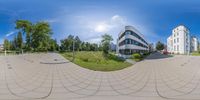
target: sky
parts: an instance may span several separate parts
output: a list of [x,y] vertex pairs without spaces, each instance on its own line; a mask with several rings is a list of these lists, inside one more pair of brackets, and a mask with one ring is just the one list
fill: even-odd
[[130,25],[134,27],[141,32],[149,43],[154,43],[158,41],[165,43],[168,36],[172,33],[172,29],[181,24],[182,24],[189,28],[190,34],[200,38],[200,0],[0,0],[0,45],[5,38],[10,40],[17,34],[18,30],[15,29],[15,20],[22,19],[29,20],[34,23],[41,21],[47,21],[51,26],[53,33],[52,38],[57,39],[58,43],[62,39],[66,38],[70,34],[77,36],[83,41],[94,43],[99,43],[102,35],[106,33],[110,34],[113,38],[115,44],[119,33],[126,25]]

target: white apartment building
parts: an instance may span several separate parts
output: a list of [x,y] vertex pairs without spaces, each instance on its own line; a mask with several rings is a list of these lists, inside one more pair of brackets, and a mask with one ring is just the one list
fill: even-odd
[[199,45],[198,40],[195,36],[192,36],[191,39],[191,50],[192,52],[197,51],[198,51],[198,43]]
[[0,44],[0,51],[2,51],[4,49],[3,44]]
[[145,39],[144,40],[144,36],[137,30],[132,26],[125,26],[125,28],[119,33],[117,41],[117,52],[119,55],[120,56],[125,58],[129,58],[132,54],[137,52],[138,53],[149,52],[149,46]]
[[171,53],[180,54],[189,54],[190,52],[190,33],[188,29],[183,25],[180,25],[178,26],[172,30],[172,35],[168,37],[167,42],[167,51]]

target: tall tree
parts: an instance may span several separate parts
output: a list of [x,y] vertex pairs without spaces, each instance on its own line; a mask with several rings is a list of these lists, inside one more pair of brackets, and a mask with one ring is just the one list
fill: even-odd
[[103,47],[103,53],[104,57],[107,57],[109,53],[109,47],[110,43],[113,39],[111,35],[105,34],[101,36],[103,37],[102,38],[101,43]]
[[8,39],[5,39],[4,42],[4,50],[10,50],[10,43]]
[[162,42],[158,41],[156,44],[156,50],[163,50],[164,48],[164,44]]
[[22,49],[23,45],[23,41],[22,34],[21,32],[18,32],[16,43],[17,44],[17,48]]
[[19,29],[24,33],[22,34],[26,33],[26,48],[27,50],[31,50],[31,46],[32,48],[31,43],[31,37],[33,29],[32,30],[33,26],[32,23],[30,21],[26,20],[17,20],[16,23],[16,27],[14,28]]
[[75,38],[75,50],[78,51],[81,49],[81,41],[79,37],[77,35]]
[[31,42],[32,47],[36,50],[34,51],[47,51],[49,47],[49,42],[51,38],[50,38],[52,34],[52,32],[50,26],[47,22],[39,22],[35,24],[33,28],[33,31],[31,40],[32,44]]

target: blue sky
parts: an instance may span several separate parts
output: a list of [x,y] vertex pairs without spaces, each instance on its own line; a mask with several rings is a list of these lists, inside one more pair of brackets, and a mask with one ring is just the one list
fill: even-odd
[[58,41],[66,37],[70,34],[74,35],[78,35],[82,40],[90,42],[99,42],[102,34],[107,33],[111,34],[116,42],[116,39],[121,29],[126,25],[131,25],[138,29],[144,35],[148,42],[153,42],[161,41],[166,43],[166,38],[171,34],[171,30],[179,24],[183,24],[189,28],[192,36],[193,35],[200,37],[200,0],[0,0],[0,43],[2,43],[4,38],[12,39],[16,35],[17,31],[14,24],[15,20],[20,19],[24,19],[29,20],[33,22],[42,21],[48,21],[52,27],[53,33],[54,33],[52,37],[57,39]]

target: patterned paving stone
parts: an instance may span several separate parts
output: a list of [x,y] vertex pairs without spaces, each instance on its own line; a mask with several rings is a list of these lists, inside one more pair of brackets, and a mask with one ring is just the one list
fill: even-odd
[[128,68],[119,71],[107,72],[102,72],[85,69],[70,62],[58,54],[52,53],[46,54],[28,54],[12,56],[0,56],[0,100],[4,100],[8,99],[15,100],[30,100],[34,99],[57,100],[134,100],[163,100],[167,99],[178,100],[199,100],[200,96],[200,61],[200,57],[189,56],[179,55],[174,57],[166,58],[160,57],[161,55],[157,53],[153,54],[143,61],[139,62],[132,66]]

